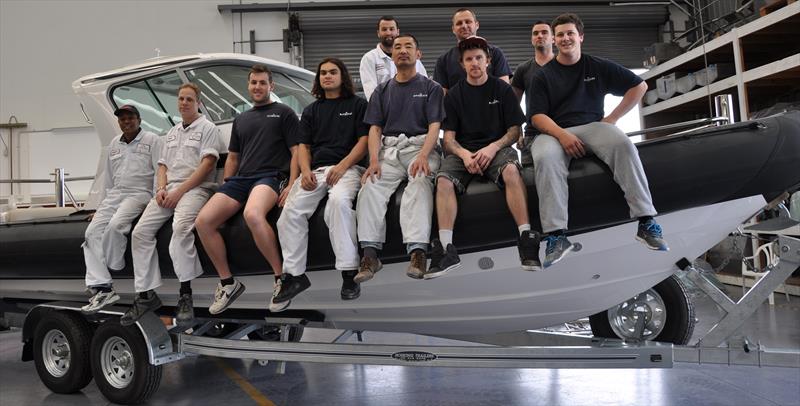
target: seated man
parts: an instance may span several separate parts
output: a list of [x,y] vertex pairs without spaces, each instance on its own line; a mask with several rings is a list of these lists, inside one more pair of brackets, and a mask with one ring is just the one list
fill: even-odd
[[155,173],[161,150],[161,139],[156,134],[140,129],[141,119],[137,108],[131,105],[123,105],[115,111],[122,134],[119,138],[113,139],[108,147],[108,154],[103,175],[105,196],[97,208],[85,233],[85,241],[83,247],[86,266],[86,285],[93,296],[88,305],[81,307],[84,313],[95,313],[104,307],[117,302],[120,298],[113,289],[110,271],[121,271],[125,266],[125,253],[127,246],[127,235],[130,231],[132,223],[140,214],[153,194]]
[[313,215],[320,201],[327,195],[328,199],[324,210],[324,219],[329,231],[330,241],[336,258],[335,267],[341,271],[343,280],[341,295],[342,300],[356,299],[360,294],[360,286],[352,280],[356,274],[359,262],[356,220],[353,204],[361,185],[360,180],[364,168],[358,165],[365,155],[369,128],[363,121],[367,106],[366,100],[354,95],[353,83],[344,63],[337,58],[326,58],[318,66],[312,93],[318,100],[306,107],[302,115],[298,132],[297,163],[300,168],[301,176],[291,187],[286,204],[277,223],[278,232],[284,257],[282,284],[279,293],[273,298],[270,310],[279,311],[288,306],[292,298],[310,286],[310,282],[305,274],[307,258],[309,218]]
[[[581,53],[583,38],[583,24],[577,15],[564,13],[551,23],[559,51],[558,56],[537,72],[532,83],[532,89],[526,89],[532,96],[527,111],[533,123],[541,133],[534,138],[531,148],[535,169],[535,180],[539,196],[541,224],[547,240],[545,267],[555,264],[575,247],[565,236],[568,223],[568,166],[571,159],[583,157],[587,152],[592,152],[609,166],[629,205],[631,217],[640,219],[636,238],[651,249],[666,251],[668,247],[662,236],[661,228],[653,218],[657,213],[653,205],[646,177],[636,148],[624,133],[615,125],[616,121],[636,105],[647,90],[647,84],[631,71],[613,62]],[[604,97],[608,92],[624,98],[609,115],[604,117]]]
[[433,209],[433,185],[431,175],[440,165],[440,156],[435,150],[441,122],[444,117],[442,102],[443,90],[438,84],[416,72],[415,66],[420,54],[416,39],[408,34],[402,34],[394,39],[392,58],[398,71],[394,78],[378,86],[372,95],[364,121],[371,125],[368,142],[370,163],[362,179],[363,186],[358,196],[357,207],[358,237],[364,252],[355,281],[360,284],[372,278],[382,267],[377,255],[386,239],[386,213],[389,200],[403,180],[409,180],[401,198],[400,223],[404,241],[411,258],[406,274],[412,278],[421,279],[427,270],[426,252],[430,238],[431,220]]
[[[209,308],[210,314],[217,314],[227,309],[245,289],[243,284],[233,278],[229,266],[225,244],[218,228],[244,206],[243,216],[258,249],[266,259],[275,275],[274,293],[279,289],[279,278],[282,273],[282,266],[276,235],[265,217],[269,211],[284,200],[288,190],[283,188],[290,167],[298,123],[297,114],[287,105],[271,100],[271,92],[274,86],[271,72],[267,66],[255,65],[248,74],[248,90],[254,106],[235,118],[232,127],[228,154],[224,169],[224,183],[201,210],[195,222],[197,231],[205,250],[220,276],[220,282],[216,288],[214,301]],[[297,174],[291,174],[290,182]]]
[[200,90],[195,84],[187,83],[179,86],[177,101],[182,120],[167,133],[157,173],[157,192],[144,211],[132,234],[132,253],[134,269],[134,288],[136,295],[133,306],[119,319],[122,325],[131,325],[145,313],[160,308],[161,302],[154,290],[162,285],[158,254],[156,250],[156,235],[164,223],[172,217],[172,235],[169,246],[169,251],[175,273],[180,283],[179,298],[176,310],[176,321],[180,326],[190,322],[194,319],[191,281],[204,273],[196,251],[193,231],[196,216],[216,188],[215,171],[220,152],[224,150],[219,130],[215,125],[199,113]]
[[538,259],[539,239],[538,233],[531,231],[528,216],[526,187],[521,176],[517,152],[511,146],[520,137],[520,125],[526,120],[510,85],[500,79],[488,76],[487,69],[490,62],[489,46],[485,39],[476,36],[462,40],[459,44],[462,65],[466,71],[466,79],[458,82],[445,96],[444,149],[448,153],[437,175],[436,206],[439,229],[439,240],[433,240],[430,270],[425,274],[424,279],[432,279],[460,266],[460,259],[453,243],[453,228],[457,212],[456,193],[462,194],[474,176],[479,175],[491,180],[501,188],[505,188],[506,202],[517,225],[520,235],[518,245],[522,269],[532,271],[541,269],[541,265]]

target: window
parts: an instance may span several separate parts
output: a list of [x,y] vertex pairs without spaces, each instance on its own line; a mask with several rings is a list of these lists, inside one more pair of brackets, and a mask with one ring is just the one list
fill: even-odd
[[175,71],[165,74],[153,77],[136,82],[119,86],[112,90],[112,97],[117,107],[127,104],[133,105],[139,110],[142,121],[142,128],[160,135],[164,134],[176,123],[181,120],[177,107],[177,89],[183,83]]
[[[245,66],[224,65],[198,68],[185,71],[188,79],[200,87],[202,94],[201,99],[212,121],[217,122],[231,120],[241,113],[251,108],[252,104],[247,88],[250,68]],[[288,76],[280,72],[273,71],[274,92],[270,95],[272,99],[288,105],[299,115],[307,105],[315,100],[309,91],[313,77],[304,78],[299,75]]]

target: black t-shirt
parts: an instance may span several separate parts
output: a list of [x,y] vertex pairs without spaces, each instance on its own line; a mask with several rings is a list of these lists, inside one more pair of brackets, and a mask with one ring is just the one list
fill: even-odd
[[[530,105],[531,99],[533,95],[531,89],[534,75],[541,69],[541,66],[536,63],[535,58],[531,58],[517,66],[514,72],[511,82],[512,86],[523,91],[525,96],[525,105],[527,109]],[[537,134],[538,132],[530,122],[530,114],[526,119],[525,132],[525,136],[531,136]]]
[[628,69],[608,60],[592,56],[584,53],[576,64],[567,66],[561,64],[555,59],[540,69],[535,75],[531,89],[533,94],[537,96],[531,99],[527,109],[528,118],[538,114],[546,114],[563,129],[599,121],[604,117],[604,97],[609,93],[622,97],[628,90],[642,82],[641,78]]
[[[436,62],[433,80],[440,84],[443,87],[449,89],[456,85],[461,80],[466,79],[466,73],[460,62],[461,55],[457,47],[453,47],[439,57]],[[491,56],[488,72],[490,76],[498,77],[511,75],[512,71],[501,49],[495,46],[489,45]]]
[[326,99],[319,99],[305,108],[303,112],[296,142],[309,145],[311,150],[311,165],[312,169],[324,166],[335,165],[348,155],[361,137],[368,135],[369,126],[363,122],[367,107],[367,101],[357,96],[352,96],[348,98]]
[[445,102],[446,118],[443,125],[444,130],[451,130],[456,132],[456,140],[462,147],[474,152],[501,138],[510,127],[521,125],[526,120],[510,85],[499,79],[490,76],[485,84],[478,86],[470,85],[465,79],[459,82],[445,95]]
[[291,157],[290,147],[296,144],[296,136],[298,125],[298,119],[296,113],[289,107],[277,101],[263,106],[256,106],[242,113],[234,119],[230,138],[229,151],[239,153],[239,165],[237,175],[242,176],[252,176],[271,171],[289,172]]
[[365,124],[381,126],[384,136],[396,136],[403,134],[409,137],[427,133],[429,124],[442,121],[444,117],[443,100],[443,90],[437,83],[417,73],[411,80],[401,83],[394,78],[377,86],[371,97],[364,120]]

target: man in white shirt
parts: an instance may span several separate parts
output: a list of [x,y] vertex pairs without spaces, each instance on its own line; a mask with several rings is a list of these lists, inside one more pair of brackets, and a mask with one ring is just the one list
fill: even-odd
[[[392,45],[394,40],[399,34],[399,25],[396,19],[391,16],[383,16],[379,18],[377,25],[377,35],[380,41],[376,47],[363,55],[360,64],[360,77],[366,100],[369,100],[373,92],[378,85],[387,81],[395,76],[397,70],[392,60]],[[428,76],[420,59],[416,60],[416,72],[426,77]]]

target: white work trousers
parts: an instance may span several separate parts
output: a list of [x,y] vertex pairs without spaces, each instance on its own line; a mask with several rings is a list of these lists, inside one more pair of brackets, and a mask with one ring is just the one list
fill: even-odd
[[440,166],[441,158],[436,151],[431,152],[427,158],[432,176],[422,174],[412,177],[409,172],[409,168],[420,152],[426,135],[421,135],[406,139],[402,135],[398,137],[384,137],[380,153],[381,177],[374,180],[368,180],[362,187],[357,199],[357,214],[358,236],[362,246],[373,246],[380,249],[386,240],[386,213],[389,200],[402,181],[407,179],[408,183],[401,198],[400,217],[400,224],[404,242],[409,250],[419,247],[426,247],[429,242],[434,201],[433,190],[433,176]]
[[132,223],[145,207],[152,194],[146,193],[141,193],[122,195],[112,192],[101,202],[85,232],[85,240],[83,244],[86,272],[85,282],[88,287],[107,285],[112,283],[112,278],[108,269],[122,270],[125,266],[125,253],[127,246],[127,235],[130,231]]
[[[135,279],[134,286],[135,292],[139,293],[158,288],[162,283],[158,256],[156,248],[156,234],[165,222],[173,215],[172,235],[169,245],[169,251],[175,273],[180,282],[190,281],[202,275],[203,271],[195,246],[194,223],[198,213],[210,197],[213,192],[207,188],[196,187],[183,195],[174,209],[166,208],[159,206],[154,198],[150,201],[132,234],[132,253]],[[168,186],[168,191],[174,188],[177,184]]]
[[324,211],[324,220],[328,228],[331,245],[336,258],[335,265],[336,270],[356,270],[359,264],[356,229],[356,216],[352,206],[360,187],[360,178],[364,171],[363,167],[355,166],[348,169],[334,186],[327,185],[326,176],[332,166],[316,168],[313,173],[316,179],[317,187],[310,191],[302,188],[300,178],[291,187],[286,204],[277,223],[277,227],[283,256],[283,271],[295,276],[301,275],[306,271],[309,227],[309,220],[315,211],[319,203],[327,194],[328,198]]

